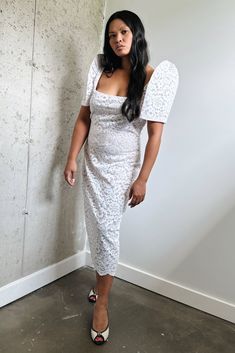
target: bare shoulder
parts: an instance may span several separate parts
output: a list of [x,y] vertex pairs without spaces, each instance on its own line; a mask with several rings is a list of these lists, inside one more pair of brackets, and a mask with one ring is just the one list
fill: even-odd
[[145,83],[146,85],[149,81],[154,71],[154,68],[150,65],[148,64],[146,67],[146,78]]

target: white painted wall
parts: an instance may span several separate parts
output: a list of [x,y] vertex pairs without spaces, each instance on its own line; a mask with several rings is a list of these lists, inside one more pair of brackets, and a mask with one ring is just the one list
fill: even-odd
[[[150,46],[151,59],[150,64],[154,67],[166,58],[173,61],[178,68],[180,76],[179,89],[168,121],[165,126],[160,151],[155,165],[148,183],[147,194],[144,203],[133,209],[128,209],[124,216],[121,229],[121,252],[120,261],[124,267],[130,266],[134,271],[145,272],[148,276],[171,282],[178,286],[182,286],[233,305],[235,304],[235,283],[234,278],[235,258],[234,254],[235,244],[235,165],[234,161],[235,141],[235,49],[234,45],[235,31],[234,21],[235,15],[235,2],[231,0],[222,1],[218,0],[197,1],[181,0],[150,0],[146,1],[134,0],[108,1],[105,23],[111,14],[118,10],[127,9],[135,12],[142,18],[146,31],[146,37]],[[146,141],[146,129],[142,139],[142,152]],[[230,319],[235,320],[234,312]]]

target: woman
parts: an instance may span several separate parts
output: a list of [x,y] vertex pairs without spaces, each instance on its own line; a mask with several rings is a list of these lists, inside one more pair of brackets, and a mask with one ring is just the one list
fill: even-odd
[[[149,65],[148,49],[143,24],[137,15],[132,12],[124,10],[115,13],[110,17],[106,25],[103,52],[95,57],[89,69],[86,91],[83,98],[79,114],[74,129],[66,167],[64,173],[65,179],[72,187],[75,183],[75,173],[77,169],[76,158],[84,143],[84,158],[82,167],[85,219],[92,260],[96,271],[96,284],[87,297],[91,302],[95,302],[91,332],[92,340],[97,344],[103,344],[107,339],[109,334],[108,313],[108,303],[109,295],[119,258],[119,232],[122,215],[128,205],[134,207],[143,201],[146,193],[146,184],[158,153],[162,132],[172,106],[178,85],[178,71],[175,65],[167,60],[162,61],[155,69]],[[140,133],[147,122],[148,139],[145,150],[142,166],[140,160]]]

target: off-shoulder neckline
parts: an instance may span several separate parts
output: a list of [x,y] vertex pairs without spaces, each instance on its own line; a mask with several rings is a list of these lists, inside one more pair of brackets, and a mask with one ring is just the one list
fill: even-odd
[[[98,74],[95,83],[95,87],[94,89],[95,93],[107,96],[114,98],[125,99],[127,98],[127,96],[113,95],[103,92],[97,90],[96,88],[99,80],[103,72],[103,69],[99,69],[99,76]],[[162,63],[166,61],[167,60],[164,60],[160,62],[154,69],[149,80],[145,85],[143,89],[143,93],[145,91],[150,83],[153,79],[153,77]]]

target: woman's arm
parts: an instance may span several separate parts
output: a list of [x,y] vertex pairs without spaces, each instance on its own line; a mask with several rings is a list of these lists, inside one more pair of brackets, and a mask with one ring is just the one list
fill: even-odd
[[78,117],[75,124],[72,136],[69,153],[68,152],[67,163],[64,172],[64,176],[66,181],[72,186],[75,184],[75,173],[77,170],[77,165],[76,158],[82,147],[87,138],[89,132],[90,126],[90,107],[88,106],[81,106]]
[[153,166],[157,157],[160,146],[163,129],[164,124],[160,122],[147,121],[148,141],[146,145],[143,163],[138,176],[131,188],[129,196],[130,201],[129,204],[132,208],[133,207],[142,202],[144,199],[146,191],[146,184]]

